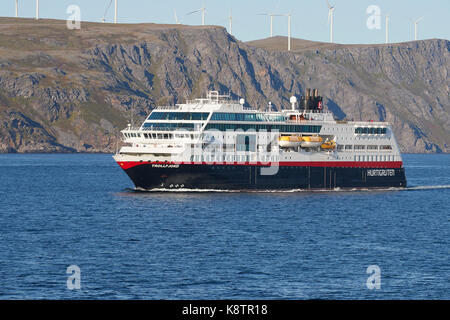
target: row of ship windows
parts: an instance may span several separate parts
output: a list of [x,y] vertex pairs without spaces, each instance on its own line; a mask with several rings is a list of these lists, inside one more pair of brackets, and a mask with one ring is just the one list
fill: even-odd
[[[221,131],[232,130],[240,130],[247,131],[245,130],[266,131],[292,132],[313,133],[319,133],[321,129],[321,125],[285,125],[253,124],[232,124],[208,123],[205,130],[217,130]],[[144,123],[142,130],[172,130],[181,128],[186,130],[191,131],[195,128],[200,129],[201,124],[185,123]]]
[[340,151],[347,151],[356,150],[360,151],[364,150],[375,151],[379,150],[384,151],[392,150],[392,146],[390,145],[379,145],[381,146],[375,145],[343,145],[341,144],[337,146],[337,150]]
[[[392,150],[392,145],[380,145],[382,146],[374,145],[344,145],[340,144],[336,147],[338,151],[350,151],[354,150],[361,151],[365,150],[374,151],[380,150],[381,151],[388,151]],[[179,133],[175,134],[169,133],[144,133],[143,136],[146,139],[169,139],[178,138],[189,138],[193,140],[199,138],[199,134],[185,134]],[[124,133],[127,138],[137,137],[141,137],[141,133]]]
[[141,137],[141,134],[139,133],[124,133],[125,137],[128,138],[132,138]]
[[148,119],[155,120],[207,120],[209,113],[207,112],[156,112],[152,112],[149,117]]
[[377,161],[393,161],[395,160],[395,156],[393,155],[362,155],[358,156],[354,156],[354,161],[370,161],[368,162]]
[[371,127],[359,127],[355,128],[355,134],[386,134],[387,132],[387,128],[383,128],[377,127],[379,128]]
[[[267,121],[282,122],[286,120],[286,117],[282,115],[266,115],[258,113],[214,113],[211,118],[211,120],[224,121],[260,121],[265,122]],[[161,112],[155,111],[150,114],[148,119],[153,120],[207,120],[209,113],[201,112]]]
[[190,131],[193,131],[194,129],[198,130],[200,129],[202,125],[198,123],[194,124],[195,123],[144,123],[143,127],[141,128],[144,130],[169,130],[182,129]]
[[[255,157],[248,155],[191,155],[190,160],[196,162],[200,161],[205,162],[224,162],[229,161],[246,162],[255,161]],[[354,161],[365,161],[369,162],[376,161],[395,161],[395,155],[362,155],[360,156],[354,156]],[[258,161],[262,162],[279,161],[279,158],[276,156],[263,156],[258,158]]]
[[265,122],[269,121],[278,122],[282,122],[286,121],[286,116],[280,115],[268,115],[257,113],[214,113],[211,118],[211,120],[222,121],[258,121]]
[[286,125],[282,124],[278,125],[254,124],[228,124],[208,123],[205,130],[217,130],[221,131],[232,130],[244,130],[267,131],[290,132],[316,133],[319,133],[321,129],[321,125]]
[[191,155],[190,161],[201,162],[228,162],[226,161],[233,162],[246,162],[255,161],[264,162],[279,161],[279,157],[275,156],[261,156],[256,160],[256,156],[244,155]]
[[[200,136],[197,134],[184,134],[180,133],[175,134],[175,135],[171,133],[144,133],[143,136],[146,139],[173,139],[173,137],[181,139],[184,138],[196,139]],[[128,138],[137,137],[141,137],[141,134],[137,133],[125,133],[125,137]]]

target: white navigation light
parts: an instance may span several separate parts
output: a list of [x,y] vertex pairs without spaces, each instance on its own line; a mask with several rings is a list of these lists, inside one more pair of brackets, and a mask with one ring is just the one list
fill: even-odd
[[241,105],[244,105],[245,103],[245,99],[241,98],[239,101]]
[[296,96],[291,96],[290,101],[290,102],[292,106],[292,110],[295,110],[295,104],[297,103],[297,99]]

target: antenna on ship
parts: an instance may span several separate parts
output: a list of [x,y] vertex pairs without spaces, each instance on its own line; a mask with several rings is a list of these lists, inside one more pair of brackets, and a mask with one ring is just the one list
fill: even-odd
[[130,113],[130,119],[131,127],[135,126],[134,125],[134,116],[133,107],[131,104],[130,111],[131,115]]

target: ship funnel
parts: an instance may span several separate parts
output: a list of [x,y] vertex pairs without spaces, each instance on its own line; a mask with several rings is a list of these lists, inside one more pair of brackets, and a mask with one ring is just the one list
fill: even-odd
[[304,109],[305,110],[310,110],[313,112],[322,112],[323,104],[323,100],[321,96],[319,96],[319,89],[313,89],[307,88],[305,91],[305,96],[300,97],[300,108]]

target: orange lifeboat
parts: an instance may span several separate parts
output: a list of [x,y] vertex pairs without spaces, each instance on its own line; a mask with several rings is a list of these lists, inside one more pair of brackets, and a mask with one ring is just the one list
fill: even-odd
[[334,140],[330,140],[332,141],[327,141],[322,144],[321,143],[321,148],[327,150],[332,150],[336,148],[336,144]]
[[320,136],[304,136],[303,138],[302,136],[302,141],[301,146],[305,148],[317,147],[321,145],[323,140]]
[[302,142],[302,138],[298,136],[281,136],[279,139],[279,146],[283,148],[294,148],[300,146],[301,142]]

